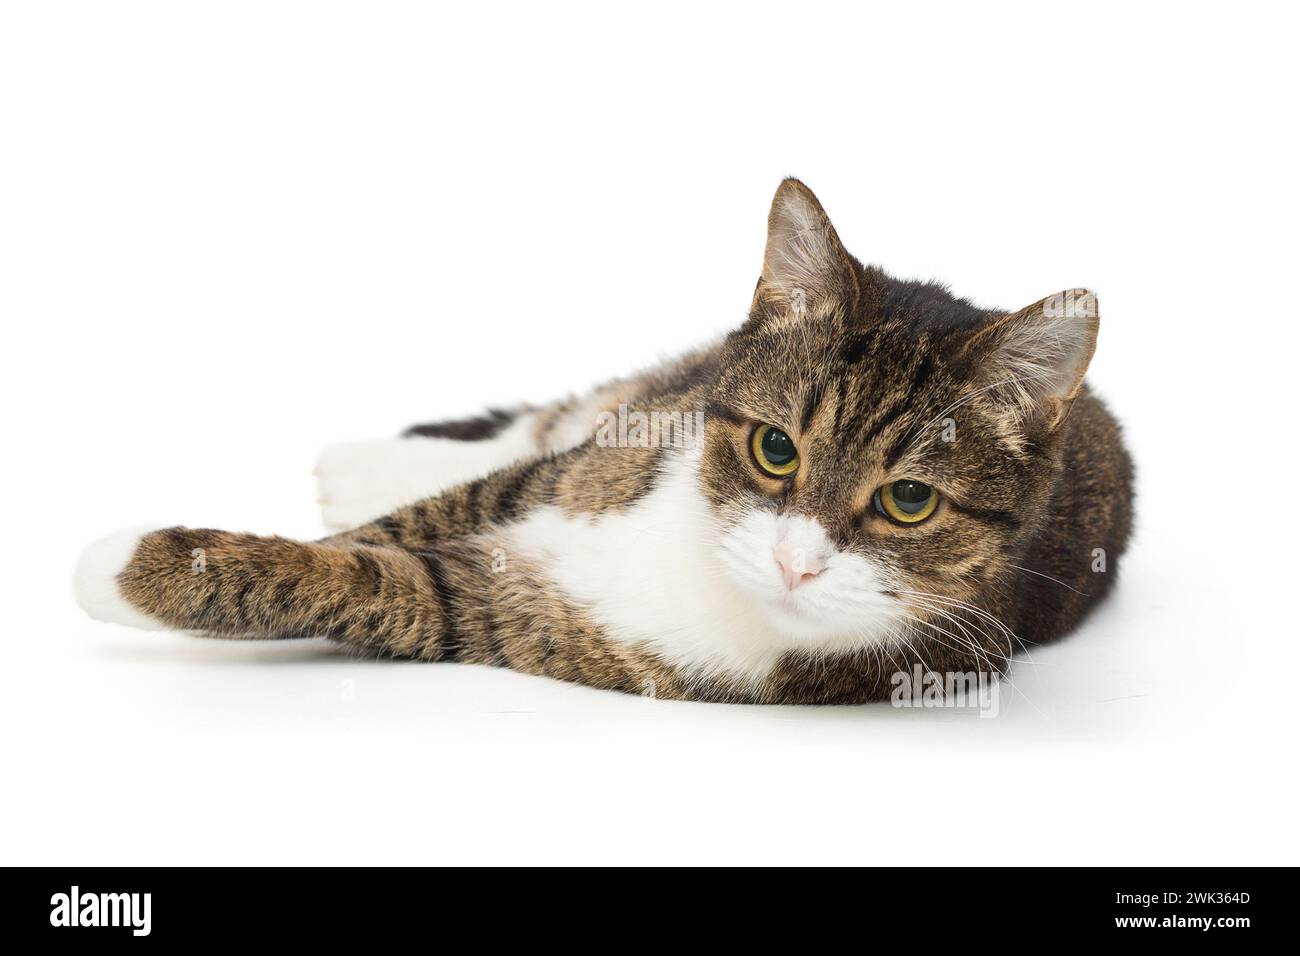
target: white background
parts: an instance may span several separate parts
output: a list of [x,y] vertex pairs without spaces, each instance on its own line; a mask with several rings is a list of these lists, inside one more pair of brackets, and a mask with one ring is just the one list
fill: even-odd
[[[0,327],[3,331],[3,692],[0,696],[0,858],[4,863],[743,862],[1295,863],[1295,448],[1296,260],[1295,28],[1278,6],[956,5],[904,14],[899,4],[583,7],[302,3],[69,3],[5,4],[0,19]],[[1116,595],[1078,634],[1020,664],[996,720],[950,711],[731,707],[655,702],[482,668],[354,661],[317,642],[242,644],[136,632],[84,619],[67,585],[79,548],[116,527],[151,521],[319,536],[311,468],[320,446],[514,400],[544,400],[686,347],[742,321],[760,262],[767,203],[780,178],[794,173],[817,191],[852,252],[901,274],[940,277],[981,304],[1015,309],[1066,286],[1099,290],[1103,331],[1090,379],[1123,418],[1140,473],[1137,534]]]

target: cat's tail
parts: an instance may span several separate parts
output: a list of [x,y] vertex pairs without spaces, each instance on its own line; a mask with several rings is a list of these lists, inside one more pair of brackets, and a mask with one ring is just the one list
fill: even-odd
[[98,541],[85,549],[73,578],[78,603],[94,618],[137,627],[180,629],[233,638],[276,638],[324,636],[379,653],[433,660],[455,659],[459,651],[457,622],[466,575],[474,573],[480,562],[459,542],[418,551],[387,545],[337,541],[307,542],[223,531],[174,527],[156,530],[131,529]]

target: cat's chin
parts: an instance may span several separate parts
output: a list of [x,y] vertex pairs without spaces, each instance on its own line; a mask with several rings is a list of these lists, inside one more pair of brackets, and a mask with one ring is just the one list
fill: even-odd
[[773,630],[794,643],[814,644],[826,639],[847,637],[854,629],[852,622],[841,620],[800,607],[797,602],[779,600],[768,602],[768,620]]
[[883,593],[869,598],[860,596],[850,602],[851,606],[837,607],[831,595],[814,593],[811,587],[806,594],[779,588],[761,589],[750,586],[745,582],[737,582],[738,587],[770,630],[793,644],[810,648],[828,648],[845,649],[886,643],[899,626],[903,615]]

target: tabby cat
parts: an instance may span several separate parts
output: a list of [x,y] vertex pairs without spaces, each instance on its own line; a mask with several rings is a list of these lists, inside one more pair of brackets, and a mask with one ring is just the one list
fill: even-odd
[[1063,636],[1110,589],[1131,528],[1132,469],[1115,420],[1082,382],[1099,330],[1095,298],[1083,289],[1064,292],[1012,313],[984,310],[934,284],[896,279],[849,256],[813,192],[792,178],[780,184],[770,211],[764,263],[747,322],[720,342],[637,376],[608,383],[584,398],[411,429],[401,438],[331,448],[318,467],[327,522],[346,529],[315,542],[184,527],[120,533],[88,547],[75,574],[78,601],[95,618],[138,626],[177,628],[237,639],[324,636],[376,655],[500,666],[605,688],[679,699],[774,703],[852,703],[889,697],[899,671],[1003,673],[1018,648]]

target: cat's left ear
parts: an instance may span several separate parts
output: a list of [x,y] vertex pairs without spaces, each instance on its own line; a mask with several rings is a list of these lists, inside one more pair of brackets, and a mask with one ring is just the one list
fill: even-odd
[[857,276],[853,261],[842,244],[830,220],[813,192],[799,180],[790,177],[782,182],[773,199],[768,219],[768,230],[762,274],[754,295],[752,310],[755,314],[800,316],[830,301],[848,301],[857,294]]
[[994,320],[979,330],[964,344],[963,351],[975,363],[988,395],[1011,409],[1023,421],[1054,430],[1063,422],[1083,383],[1084,376],[1095,349],[1100,317],[1095,294],[1085,289],[1074,289],[1052,295],[1026,308]]

